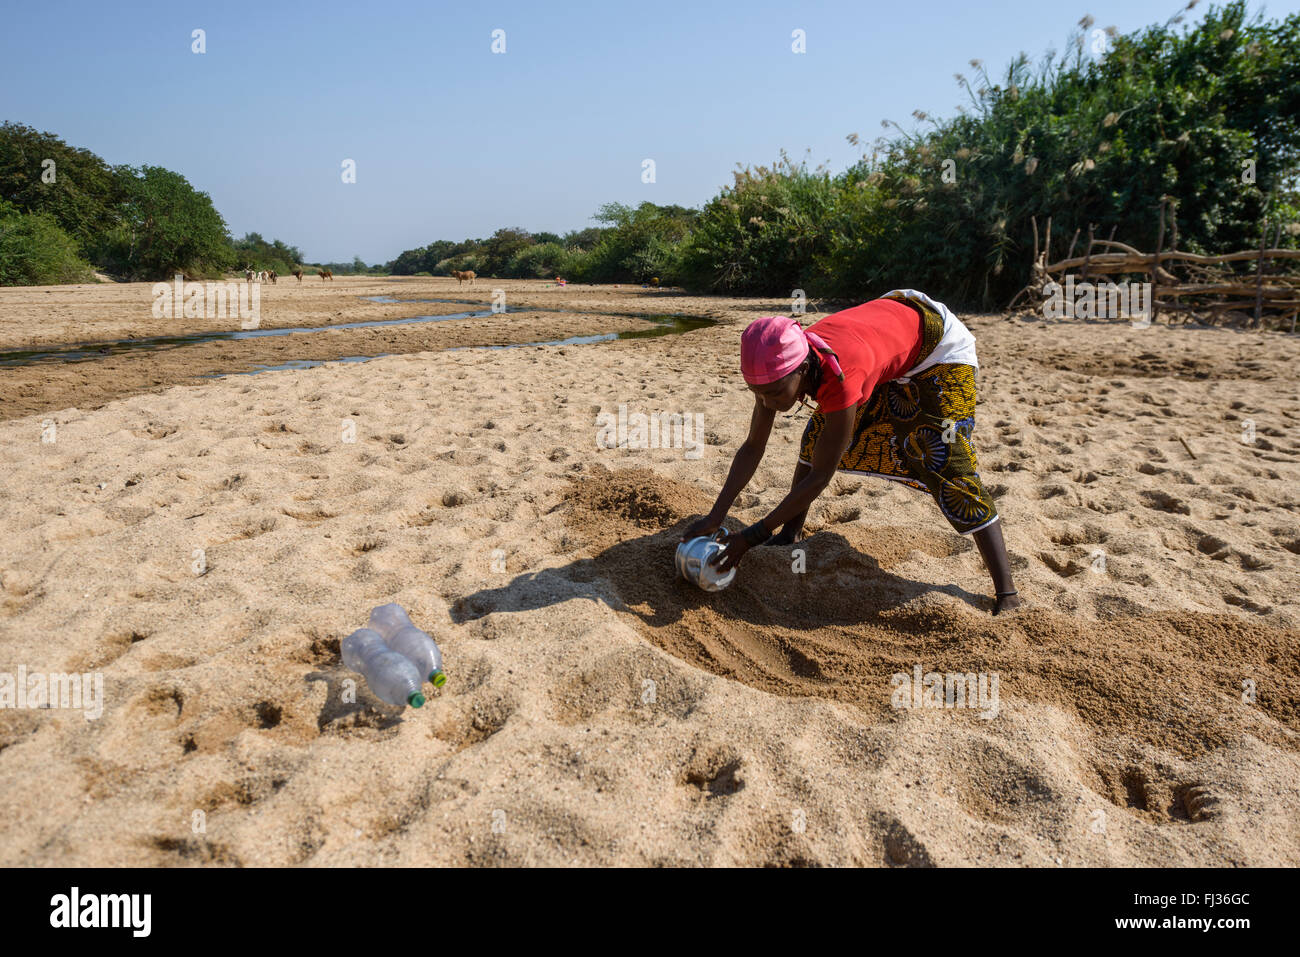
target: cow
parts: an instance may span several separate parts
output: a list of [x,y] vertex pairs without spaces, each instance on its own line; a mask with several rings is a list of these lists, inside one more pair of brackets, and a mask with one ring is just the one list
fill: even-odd
[[451,275],[458,280],[458,285],[463,285],[466,280],[473,286],[477,274],[471,270],[460,271],[452,270]]
[[303,280],[303,269],[299,268],[294,270],[291,274],[295,276],[299,283]]
[[246,282],[250,283],[254,280],[256,276],[256,272],[251,269],[245,269]]
[[322,279],[323,281],[328,279],[332,281],[334,277],[331,270],[325,269],[318,270],[318,274]]
[[273,270],[268,270],[267,275],[272,284],[276,284],[277,280],[277,273]]

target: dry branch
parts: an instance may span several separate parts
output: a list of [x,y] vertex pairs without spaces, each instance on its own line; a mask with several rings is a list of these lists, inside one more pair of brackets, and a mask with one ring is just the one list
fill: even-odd
[[[1081,267],[1083,273],[1073,287],[1076,291],[1095,273],[1094,289],[1108,282],[1103,277],[1143,273],[1151,283],[1150,311],[1153,318],[1161,309],[1179,313],[1192,322],[1199,313],[1213,321],[1232,319],[1262,326],[1266,321],[1283,329],[1288,319],[1293,330],[1300,310],[1300,273],[1286,268],[1300,261],[1300,250],[1279,248],[1281,229],[1263,227],[1258,249],[1210,255],[1179,251],[1176,210],[1167,199],[1162,199],[1156,251],[1148,253],[1114,239],[1114,226],[1105,240],[1096,238],[1094,224],[1089,224],[1086,246],[1078,257],[1074,254],[1081,230],[1076,227],[1065,258],[1050,263],[1052,217],[1048,217],[1045,231],[1041,233],[1036,216],[1031,218],[1034,238],[1034,255],[1030,284],[1015,295],[1007,308],[1013,308],[1026,297],[1042,306],[1048,297],[1049,282],[1068,290],[1067,273]],[[1170,249],[1162,248],[1167,227],[1173,229]],[[1247,271],[1233,268],[1233,264],[1244,264]]]

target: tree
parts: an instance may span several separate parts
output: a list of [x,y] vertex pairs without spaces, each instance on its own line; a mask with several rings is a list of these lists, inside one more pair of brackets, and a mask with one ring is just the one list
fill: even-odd
[[575,249],[588,250],[595,246],[603,235],[610,230],[606,228],[592,226],[579,230],[570,231],[564,235],[562,242],[566,249]]
[[236,268],[250,268],[256,270],[272,270],[281,275],[288,275],[302,260],[301,251],[296,247],[288,245],[278,240],[268,242],[258,233],[252,232],[232,243],[232,261]]
[[63,231],[74,238],[83,251],[89,248],[94,239],[119,221],[118,206],[122,198],[121,185],[111,168],[99,157],[90,151],[69,146],[57,136],[18,123],[6,122],[0,125],[0,199],[12,203],[19,212],[50,213]]
[[177,271],[202,272],[229,268],[234,261],[225,222],[214,207],[208,194],[195,190],[182,175],[159,167],[144,166],[137,169],[122,167],[119,172],[121,186],[126,198],[122,208],[122,226],[112,234],[109,246],[122,271],[135,279],[162,279]]
[[619,203],[604,204],[592,218],[608,225],[586,256],[574,260],[575,278],[596,282],[639,282],[653,278],[670,281],[676,271],[679,246],[689,233],[699,211],[678,206],[660,206],[646,201],[635,207]]
[[505,276],[511,261],[518,253],[533,244],[533,239],[526,229],[516,228],[500,228],[488,239],[483,241],[481,245],[483,272],[493,276]]

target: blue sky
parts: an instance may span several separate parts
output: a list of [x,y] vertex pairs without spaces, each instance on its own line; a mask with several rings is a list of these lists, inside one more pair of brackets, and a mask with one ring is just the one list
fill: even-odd
[[[886,117],[910,127],[913,108],[948,116],[965,97],[951,76],[979,57],[994,72],[1023,50],[1035,61],[1050,48],[1061,49],[1084,13],[1125,33],[1170,18],[1181,6],[1171,0],[1087,0],[1066,4],[1036,0],[889,2],[546,2],[161,2],[79,3],[5,0],[0,37],[0,117],[54,133],[115,163],[159,165],[178,171],[211,197],[236,236],[253,231],[297,245],[310,261],[383,260],[432,240],[486,236],[503,225],[560,232],[589,225],[592,212],[605,201],[703,204],[728,182],[735,163],[770,163],[781,149],[841,169],[859,156],[846,134],[875,139]],[[1300,0],[1250,4],[1275,19],[1300,9]],[[806,31],[806,54],[790,51],[794,29]],[[506,53],[491,53],[494,29],[505,30]],[[191,52],[193,30],[206,32],[206,53]],[[356,183],[341,182],[343,160],[356,162]],[[642,160],[656,163],[656,183],[642,183]]]

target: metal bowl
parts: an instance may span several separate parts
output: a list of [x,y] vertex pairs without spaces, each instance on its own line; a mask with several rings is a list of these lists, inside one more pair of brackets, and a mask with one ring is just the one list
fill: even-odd
[[675,565],[678,573],[685,579],[705,591],[716,592],[726,588],[734,579],[737,569],[733,568],[724,574],[709,563],[710,559],[724,548],[719,536],[725,537],[726,532],[720,528],[713,536],[702,536],[680,543],[675,554]]

